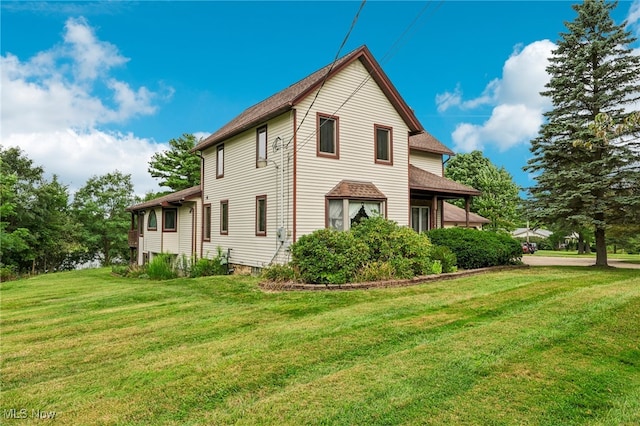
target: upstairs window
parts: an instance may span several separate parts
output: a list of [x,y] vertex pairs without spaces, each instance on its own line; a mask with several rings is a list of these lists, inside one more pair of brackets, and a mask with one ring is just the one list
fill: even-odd
[[326,115],[318,113],[317,118],[317,155],[326,157],[339,158],[339,128],[338,117],[329,115]]
[[375,132],[375,163],[386,164],[390,165],[393,163],[392,150],[393,145],[392,142],[392,128],[384,126],[376,125],[374,126]]
[[148,217],[147,225],[147,229],[151,231],[153,231],[157,230],[157,219],[155,210],[151,210]]
[[163,209],[163,232],[173,232],[177,231],[177,209]]
[[216,164],[216,178],[222,178],[224,175],[224,144],[220,144],[222,145],[218,145],[217,149]]
[[260,159],[267,160],[267,127],[266,125],[257,129],[256,140],[256,167],[258,167],[258,162]]

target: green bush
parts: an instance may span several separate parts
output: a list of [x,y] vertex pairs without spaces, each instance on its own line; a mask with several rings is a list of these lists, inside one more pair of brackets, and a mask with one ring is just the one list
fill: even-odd
[[369,262],[389,263],[394,268],[393,276],[397,278],[410,278],[417,275],[430,274],[432,261],[429,256],[431,245],[427,235],[417,233],[411,228],[399,226],[396,222],[390,221],[380,217],[366,219],[355,225],[351,230],[356,239],[364,243],[368,248],[368,258]]
[[225,275],[227,272],[226,265],[222,263],[222,258],[219,256],[214,257],[216,258],[211,259],[204,257],[196,260],[192,265],[190,271],[190,276],[194,278],[207,276],[220,275]]
[[174,271],[172,264],[172,255],[162,253],[155,255],[147,267],[147,274],[150,279],[157,280],[163,280],[172,279],[177,277],[177,275]]
[[437,245],[433,245],[430,252],[430,256],[432,260],[436,261],[440,261],[442,268],[442,272],[446,273],[455,272],[457,269],[457,259],[455,254],[448,247],[444,246]]
[[262,278],[272,281],[281,282],[298,281],[298,273],[291,265],[287,265],[273,264],[262,270]]
[[320,229],[302,237],[291,246],[292,262],[293,266],[298,268],[302,280],[309,283],[326,284],[340,284],[352,281],[358,271],[367,260],[368,248],[365,244],[357,240],[351,232],[342,232],[331,229]]
[[395,269],[393,265],[389,262],[385,262],[373,261],[365,264],[358,272],[355,281],[358,282],[364,282],[375,281],[388,280],[393,278],[395,274]]
[[522,256],[522,249],[520,243],[508,235],[485,231],[463,228],[442,228],[432,230],[427,233],[433,244],[448,247],[456,256],[458,266],[464,269],[473,269],[485,267],[511,264],[519,262]]

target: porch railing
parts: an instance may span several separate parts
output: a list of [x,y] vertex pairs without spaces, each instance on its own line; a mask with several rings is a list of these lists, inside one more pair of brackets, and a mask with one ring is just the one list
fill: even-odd
[[128,239],[129,247],[132,248],[138,248],[139,236],[138,230],[129,230],[128,233]]

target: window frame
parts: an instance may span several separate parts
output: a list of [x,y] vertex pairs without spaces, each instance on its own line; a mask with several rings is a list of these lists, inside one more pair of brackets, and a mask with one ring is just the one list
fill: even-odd
[[[374,160],[376,164],[393,165],[393,127],[378,124],[374,124]],[[387,147],[388,151],[388,160],[378,158],[378,142],[379,144],[378,135],[378,131],[380,130],[386,131],[388,135]]]
[[256,168],[259,168],[258,163],[261,158],[260,155],[260,150],[261,144],[260,137],[264,132],[264,155],[263,160],[267,160],[268,156],[268,135],[267,124],[261,126],[256,129]]
[[[328,158],[339,159],[339,117],[334,115],[317,112],[316,117],[316,153],[318,157],[323,157]],[[322,120],[332,120],[334,123],[334,129],[333,133],[334,141],[334,153],[323,151],[321,151],[321,125]]]
[[[151,209],[148,216],[147,221],[147,231],[157,231],[157,215],[155,211],[155,209]],[[153,217],[155,224],[155,226],[151,226],[150,222],[151,222],[152,217]]]
[[[162,213],[162,231],[165,232],[177,232],[178,228],[178,209],[176,208],[163,208]],[[173,212],[174,214],[174,228],[167,228],[166,226],[167,218],[167,214]]]
[[[337,197],[325,197],[325,228],[330,228],[345,231],[349,230],[351,227],[351,219],[349,213],[349,207],[350,203],[376,203],[379,205],[380,215],[385,218],[387,218],[387,199],[364,199],[345,197]],[[343,229],[339,229],[331,227],[330,208],[330,201],[335,201],[337,200],[343,202],[342,215]]]
[[[229,221],[229,200],[220,200],[220,235],[228,235]],[[225,210],[226,212],[226,218],[225,215]],[[222,207],[226,207],[226,209]]]
[[202,233],[203,241],[211,241],[211,227],[212,223],[211,219],[212,215],[212,207],[210,203],[206,203],[208,204],[203,204],[203,228]]
[[[256,207],[255,216],[255,236],[267,236],[267,194],[261,195],[256,196],[256,200],[255,209]],[[262,231],[259,226],[261,221],[260,213],[260,203],[264,201],[264,206],[262,214],[262,220],[264,227]]]
[[[433,228],[431,228],[431,207],[427,206],[419,205],[410,205],[410,215],[411,219],[410,224],[411,228],[415,231],[419,233],[428,231]],[[419,216],[418,231],[414,225],[413,214],[413,209],[418,209],[418,218]],[[420,226],[423,225],[422,221],[423,215],[423,210],[426,210],[426,227]]]
[[223,178],[224,176],[224,144],[219,144],[216,148],[216,179]]

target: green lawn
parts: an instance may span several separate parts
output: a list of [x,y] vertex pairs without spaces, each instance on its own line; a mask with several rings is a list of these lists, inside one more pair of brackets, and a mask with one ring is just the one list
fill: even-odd
[[[222,277],[155,282],[114,277],[104,269],[50,275],[0,284],[2,373],[1,424],[44,423],[31,417],[37,410],[56,413],[55,424],[174,424],[276,424],[474,424],[615,425],[640,423],[640,270],[553,267],[498,272],[404,288],[354,291],[267,293],[258,290],[257,279],[249,277]],[[26,422],[6,419],[21,410],[30,418]]]

